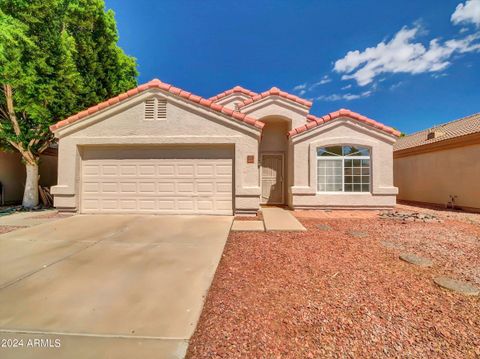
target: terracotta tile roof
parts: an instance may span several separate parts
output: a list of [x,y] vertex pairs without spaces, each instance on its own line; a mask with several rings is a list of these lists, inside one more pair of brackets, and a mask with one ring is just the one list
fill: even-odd
[[72,123],[85,118],[90,115],[116,104],[149,89],[156,88],[165,91],[212,110],[230,117],[234,119],[248,124],[261,129],[264,127],[264,123],[244,114],[225,107],[215,103],[211,100],[203,98],[166,83],[161,82],[159,79],[154,79],[149,82],[141,85],[124,93],[91,107],[55,124],[50,127],[51,132]]
[[282,97],[310,108],[312,106],[312,102],[301,98],[295,95],[282,91],[278,87],[273,87],[269,90],[264,92],[244,101],[237,106],[240,108],[270,96],[277,96]]
[[340,110],[330,113],[322,117],[318,117],[311,115],[307,115],[307,119],[308,123],[296,128],[289,131],[288,136],[291,137],[321,125],[332,120],[342,117],[347,117],[365,123],[382,131],[391,134],[395,136],[400,136],[400,132],[394,129],[364,116],[355,112],[351,111],[347,109],[340,109]]
[[250,90],[244,88],[240,86],[236,86],[233,88],[225,91],[214,96],[209,98],[209,100],[216,101],[218,100],[234,93],[241,93],[250,97],[252,97],[258,95],[258,94]]
[[[467,135],[476,133],[480,133],[480,112],[472,115],[462,118],[437,126],[408,135],[399,139],[394,146],[394,151],[398,151],[406,149],[430,144]],[[436,132],[440,134],[434,138],[427,139],[427,135],[431,132]]]

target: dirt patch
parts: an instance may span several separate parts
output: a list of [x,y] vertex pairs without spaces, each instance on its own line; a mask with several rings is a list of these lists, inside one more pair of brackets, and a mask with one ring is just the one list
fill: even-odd
[[25,228],[27,227],[21,226],[0,226],[0,235],[3,234],[14,231],[20,229]]
[[69,213],[59,213],[55,211],[56,212],[50,212],[46,214],[40,214],[36,216],[30,217],[32,219],[58,219],[67,218],[72,216],[75,214]]
[[[298,218],[309,231],[299,232],[231,233],[204,307],[197,329],[190,342],[187,358],[247,358],[258,357],[275,358],[402,357],[471,358],[480,356],[480,303],[478,299],[446,291],[434,284],[433,278],[449,273],[456,278],[475,282],[479,282],[480,247],[479,228],[473,224],[449,220],[439,223],[385,221],[378,218],[376,213],[374,218]],[[413,253],[433,258],[435,266],[419,269],[398,259],[397,245]],[[348,229],[369,233],[365,238],[353,238],[348,233]],[[333,229],[326,231],[316,228],[320,224],[326,224]],[[393,248],[385,248],[382,243],[389,243]]]

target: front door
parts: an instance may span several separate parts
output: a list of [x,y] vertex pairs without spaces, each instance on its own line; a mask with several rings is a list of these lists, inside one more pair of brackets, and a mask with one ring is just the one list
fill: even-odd
[[261,180],[262,190],[262,203],[267,204],[284,204],[284,171],[283,154],[279,153],[280,154],[263,154],[262,157]]

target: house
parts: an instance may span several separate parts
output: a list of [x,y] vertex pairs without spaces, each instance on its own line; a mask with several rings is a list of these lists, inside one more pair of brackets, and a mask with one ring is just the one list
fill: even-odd
[[[26,173],[25,165],[23,164],[21,155],[17,151],[11,152],[0,151],[0,205],[5,204],[21,204],[25,187]],[[54,147],[50,147],[41,154],[39,164],[39,176],[40,174],[39,185],[45,187],[54,186],[57,182],[57,149]]]
[[394,146],[394,181],[399,190],[398,198],[405,201],[419,202],[444,206],[456,206],[467,210],[480,211],[480,113],[472,115],[400,138]]
[[254,213],[264,204],[286,205],[292,208],[382,208],[395,206],[397,190],[393,185],[393,146],[400,132],[363,116],[344,109],[319,117],[309,114],[311,102],[274,88],[259,94],[238,86],[208,99],[203,98],[156,79],[59,122],[51,127],[59,143],[58,185],[52,188],[56,207],[62,210],[86,213],[126,213],[211,214]]

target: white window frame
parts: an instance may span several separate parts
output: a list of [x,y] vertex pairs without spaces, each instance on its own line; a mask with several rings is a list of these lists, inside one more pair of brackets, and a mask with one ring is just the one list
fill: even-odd
[[[316,193],[319,194],[356,194],[354,195],[370,194],[372,190],[372,150],[370,147],[366,146],[351,144],[331,144],[333,145],[316,146],[316,164],[315,162],[316,169]],[[364,192],[362,191],[357,192],[355,191],[345,191],[345,159],[369,160],[369,191]],[[325,160],[341,160],[342,166],[342,191],[319,191],[318,174],[318,159]],[[370,155],[368,156],[318,156],[318,149],[321,148],[333,147],[335,146],[339,146],[343,148],[345,146],[354,146],[366,148],[369,150]]]

